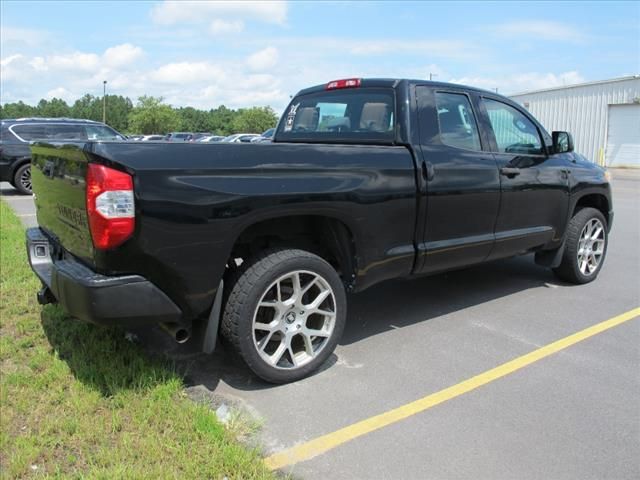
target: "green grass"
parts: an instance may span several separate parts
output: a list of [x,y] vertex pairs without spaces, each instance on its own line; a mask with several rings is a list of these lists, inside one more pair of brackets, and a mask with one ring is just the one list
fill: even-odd
[[233,479],[273,478],[257,452],[248,450],[237,442],[234,434],[219,423],[211,409],[193,402],[185,396],[181,377],[167,362],[151,358],[123,338],[122,332],[86,324],[70,319],[57,306],[40,307],[34,298],[40,283],[29,269],[24,246],[24,230],[5,202],[0,202],[1,241],[0,247],[0,470],[2,478],[42,477],[69,478],[190,478]]

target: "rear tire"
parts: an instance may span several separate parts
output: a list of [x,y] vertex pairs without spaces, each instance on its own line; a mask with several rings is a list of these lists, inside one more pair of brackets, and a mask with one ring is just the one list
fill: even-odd
[[578,211],[569,222],[564,252],[561,263],[558,267],[553,269],[556,276],[565,281],[576,284],[584,284],[593,281],[598,275],[604,262],[608,245],[607,221],[599,210],[592,208],[585,208]]
[[32,195],[31,174],[31,167],[30,163],[26,163],[18,168],[14,174],[12,185],[22,194],[27,195]]
[[288,383],[304,378],[321,366],[333,352],[342,334],[346,318],[346,296],[343,283],[334,268],[323,259],[307,251],[291,249],[270,250],[243,263],[237,271],[232,273],[229,293],[225,303],[221,327],[221,333],[248,367],[259,377],[271,383]]

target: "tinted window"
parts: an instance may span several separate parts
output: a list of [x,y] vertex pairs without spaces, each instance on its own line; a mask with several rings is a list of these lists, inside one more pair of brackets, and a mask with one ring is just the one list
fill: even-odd
[[86,135],[89,140],[124,140],[124,138],[111,128],[101,125],[87,125],[84,127],[86,130]]
[[481,146],[478,128],[475,119],[470,102],[466,95],[460,94],[436,92],[436,101],[438,116],[438,121],[440,132],[440,136],[442,143],[455,147],[470,150],[481,150]]
[[57,125],[45,125],[46,139],[55,140],[87,140],[87,135],[83,125],[69,124],[66,125],[62,124]]
[[31,141],[39,139],[46,139],[45,126],[46,125],[41,124],[37,125],[15,125],[10,128],[15,134],[25,141]]
[[516,109],[504,103],[489,99],[483,99],[495,136],[499,152],[525,154],[543,154],[542,145],[538,131],[534,124],[522,113]]
[[284,117],[278,128],[278,139],[287,141],[344,142],[373,141],[388,142],[394,139],[394,98],[393,91],[389,89],[365,88],[367,89],[349,89],[318,92],[296,97],[285,112]]

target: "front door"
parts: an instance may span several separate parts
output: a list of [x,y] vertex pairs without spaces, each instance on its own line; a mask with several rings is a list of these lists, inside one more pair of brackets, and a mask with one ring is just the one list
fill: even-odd
[[559,155],[548,155],[538,127],[523,111],[498,99],[483,97],[480,101],[480,111],[485,121],[480,123],[490,128],[490,139],[500,174],[501,194],[500,208],[495,230],[495,244],[489,259],[501,258],[523,253],[551,242],[559,243],[564,233],[569,206],[568,171],[565,160]]

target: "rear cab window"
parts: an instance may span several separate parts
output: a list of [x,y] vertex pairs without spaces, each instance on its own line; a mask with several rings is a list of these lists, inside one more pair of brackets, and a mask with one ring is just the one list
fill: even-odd
[[388,144],[393,143],[395,136],[395,96],[392,88],[359,88],[319,91],[298,96],[290,104],[285,113],[276,133],[277,140],[288,142],[338,143],[377,143]]

